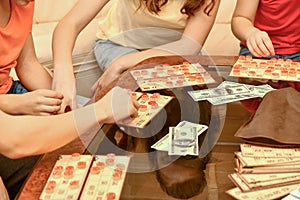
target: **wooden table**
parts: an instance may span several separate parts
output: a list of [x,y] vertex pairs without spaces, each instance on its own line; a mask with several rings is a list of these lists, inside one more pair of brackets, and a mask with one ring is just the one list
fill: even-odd
[[[38,199],[56,161],[59,157],[59,155],[66,154],[71,154],[75,152],[84,153],[85,147],[78,138],[65,146],[55,151],[42,155],[40,159],[32,171],[21,191],[17,199],[24,200]],[[214,182],[209,181],[209,184],[212,185],[212,190],[207,192],[206,196],[215,196],[221,194],[223,199],[232,199],[227,196],[225,198],[223,192],[233,186],[230,182],[223,179],[217,180],[216,179],[217,168],[220,168],[219,161],[223,159],[230,166],[226,168],[224,176],[227,176],[227,171],[233,171],[233,157],[232,152],[238,150],[238,145],[230,145],[223,147],[217,145],[215,153],[217,153],[214,159],[218,160],[211,160],[208,173],[209,178],[214,177]],[[181,57],[175,56],[171,56],[167,57],[157,57],[146,60],[136,67],[145,68],[150,67],[156,64],[168,63],[172,65],[181,63],[184,61],[188,61],[191,63],[199,63],[205,66],[207,65],[226,66],[232,66],[237,59],[237,57],[217,56],[210,57],[204,56],[185,56]],[[115,82],[107,88],[97,92],[96,99],[100,98],[111,88],[116,85],[136,91],[138,88],[137,84],[133,80],[128,71],[126,71],[119,80]],[[138,199],[143,197],[136,192],[134,195],[135,197],[126,194],[126,191],[123,191],[122,199]],[[102,127],[104,132],[108,132],[112,130],[112,125],[106,125]],[[160,199],[174,199],[162,193],[161,196],[165,196]],[[230,136],[229,143],[235,143],[237,140]],[[220,191],[217,187],[219,181],[223,188]],[[125,179],[130,182],[130,177]],[[223,148],[227,150],[219,150]],[[232,159],[228,159],[229,155]],[[218,190],[217,194],[214,190]],[[123,189],[127,191],[127,188]],[[195,197],[196,199],[200,197]],[[146,197],[142,198],[146,199]],[[126,181],[125,186],[126,188]]]

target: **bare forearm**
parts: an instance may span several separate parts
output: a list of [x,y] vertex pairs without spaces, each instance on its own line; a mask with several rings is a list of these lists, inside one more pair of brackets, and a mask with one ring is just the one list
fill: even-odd
[[180,40],[160,46],[146,50],[139,52],[125,55],[119,58],[119,62],[121,63],[121,67],[120,72],[124,71],[131,67],[148,58],[152,57],[161,56],[182,55],[195,55],[199,53],[201,49],[201,46],[196,42],[186,37]]
[[52,48],[54,61],[54,65],[55,75],[57,74],[55,73],[68,73],[73,72],[72,65],[72,53],[75,42],[77,37],[79,33],[80,32],[76,30],[75,26],[67,21],[61,21],[57,26],[55,30],[53,35]]
[[0,110],[1,110],[6,113],[10,114],[15,115],[21,114],[20,111],[19,107],[21,104],[19,96],[14,94],[2,94],[4,95],[0,95]]
[[2,134],[2,141],[5,141],[5,144],[1,144],[1,153],[12,158],[18,158],[31,155],[36,155],[45,153],[56,149],[68,143],[77,137],[83,134],[92,127],[100,127],[98,123],[103,121],[100,115],[95,114],[95,110],[93,104],[84,108],[71,113],[62,114],[48,117],[30,116],[11,116],[2,114],[1,125],[6,135]]
[[231,24],[233,34],[241,41],[244,42],[246,41],[249,34],[252,31],[258,30],[253,26],[252,22],[247,19],[243,17],[237,17],[239,16],[232,18],[232,26]]
[[248,1],[250,0],[238,0],[236,4],[235,10],[233,14],[231,25],[232,30],[233,34],[241,41],[244,42],[248,39],[247,38],[251,31],[256,31],[257,29],[253,26],[257,10],[259,4],[259,0],[254,0]]
[[31,91],[39,89],[51,89],[52,79],[52,78],[50,74],[40,63],[36,62],[34,63],[29,63],[24,66],[20,69],[16,68],[17,74],[18,76],[23,85],[30,91]]

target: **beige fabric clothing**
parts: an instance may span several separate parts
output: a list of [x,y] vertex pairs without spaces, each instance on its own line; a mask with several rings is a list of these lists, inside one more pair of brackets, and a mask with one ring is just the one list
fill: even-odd
[[187,22],[187,15],[181,14],[180,10],[185,2],[184,0],[169,0],[167,4],[162,7],[158,15],[149,12],[143,3],[140,9],[138,9],[140,5],[139,0],[112,0],[103,8],[100,14],[99,28],[96,36],[101,39],[108,39],[118,44],[128,47],[139,49],[146,49],[172,42],[180,39]]

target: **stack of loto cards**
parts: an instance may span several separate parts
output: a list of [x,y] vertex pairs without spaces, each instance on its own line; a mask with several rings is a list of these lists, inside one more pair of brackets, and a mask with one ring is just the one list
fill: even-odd
[[160,151],[168,151],[169,156],[170,155],[198,155],[198,136],[205,131],[208,127],[208,126],[200,124],[198,124],[186,121],[182,121],[175,127],[169,127],[169,133],[157,142],[150,147]]
[[235,153],[236,172],[229,175],[229,177],[237,187],[227,191],[228,194],[238,199],[277,199],[287,195],[292,191],[300,187],[300,148],[282,147],[283,148],[273,147],[269,147],[247,144],[241,144],[241,151]]
[[273,90],[275,90],[270,85],[266,84],[257,86],[227,81],[223,81],[218,87],[201,90],[193,91],[189,91],[188,94],[192,97],[194,101],[197,101],[208,100],[211,104],[216,105],[224,104],[242,100],[260,97],[262,98],[265,94]]

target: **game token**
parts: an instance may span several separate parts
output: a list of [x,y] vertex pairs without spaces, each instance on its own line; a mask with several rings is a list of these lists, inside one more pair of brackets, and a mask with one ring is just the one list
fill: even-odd
[[266,68],[268,66],[267,62],[262,62],[258,65],[262,68]]
[[185,76],[181,75],[177,77],[178,80],[182,80],[182,82],[185,78]]
[[188,76],[192,74],[188,71],[187,71],[183,73],[185,74],[183,75]]
[[179,77],[178,76],[174,74],[170,76],[170,80],[175,80]]
[[194,76],[188,76],[188,80],[191,81],[195,81],[196,79],[196,77]]
[[125,165],[122,163],[117,163],[116,165],[116,169],[119,170],[123,171],[124,169],[125,171]]
[[156,68],[155,69],[159,72],[163,71],[164,68],[162,67],[164,66],[158,65],[154,67]]
[[160,93],[154,93],[153,96],[156,96],[154,97],[158,98],[160,97]]
[[172,87],[173,86],[173,82],[171,81],[167,81],[166,84],[168,87]]
[[239,75],[240,73],[240,69],[233,69],[233,74],[235,75]]
[[73,161],[74,160],[78,160],[80,156],[80,154],[78,153],[73,153],[72,156]]
[[271,74],[273,75],[272,76],[276,78],[277,78],[281,75],[279,73],[275,72]]
[[139,71],[135,71],[134,74],[136,76],[140,76],[141,74],[141,72]]
[[131,93],[131,96],[135,99],[137,99],[137,94],[135,93]]
[[174,73],[174,69],[168,69],[167,72],[169,75],[173,75]]
[[158,72],[156,71],[154,71],[151,73],[152,77],[157,77],[158,76]]
[[204,83],[204,81],[203,77],[199,76],[196,76],[196,81],[200,83]]
[[239,60],[245,60],[245,56],[241,55],[240,57],[239,55]]
[[53,193],[56,186],[56,181],[48,181],[47,186],[46,184],[45,192],[48,193]]
[[157,109],[159,107],[156,101],[149,101],[148,103],[151,107],[151,109]]
[[79,180],[74,180],[70,182],[70,187],[71,189],[75,189],[79,187]]
[[156,101],[159,97],[160,96],[154,94],[150,96],[150,101]]
[[86,162],[82,161],[81,161],[77,163],[77,167],[78,169],[82,169],[86,168]]
[[255,76],[256,75],[256,71],[249,71],[248,74],[250,76]]
[[114,192],[111,192],[107,193],[107,197],[106,195],[107,199],[108,200],[115,200],[116,195],[115,194]]
[[65,169],[64,176],[66,179],[70,179],[73,178],[74,171],[72,170],[66,170]]
[[184,65],[180,67],[180,70],[185,71],[183,72],[190,70],[185,66]]
[[147,94],[143,94],[141,98],[143,100],[148,100],[149,98]]
[[139,111],[142,112],[147,112],[147,106],[142,104],[140,105],[139,106]]
[[148,75],[148,71],[146,70],[141,70],[141,75]]
[[176,83],[177,86],[183,86],[183,80],[181,79],[179,80],[177,80]]
[[108,166],[112,166],[114,163],[114,158],[107,158],[106,161],[106,165]]
[[252,60],[252,56],[246,56],[246,60],[251,61]]
[[102,162],[98,161],[97,163],[96,161],[96,166],[100,168],[100,169],[104,169],[105,165],[104,162]]
[[56,178],[54,179],[59,178],[60,178],[62,174],[62,171],[53,171],[52,174],[53,178]]
[[287,70],[281,70],[281,75],[284,76],[288,76],[288,74],[289,74]]
[[292,71],[290,70],[289,72],[289,76],[294,77],[296,77],[296,71]]
[[122,173],[116,172],[114,172],[112,176],[113,176],[113,180],[120,180],[122,176]]
[[105,156],[108,158],[115,159],[115,155],[116,156],[114,153],[109,153]]
[[101,170],[101,168],[97,166],[93,166],[92,168],[91,166],[90,173],[93,174],[99,174]]
[[266,69],[265,72],[266,75],[271,75],[271,72],[274,71],[270,69]]

